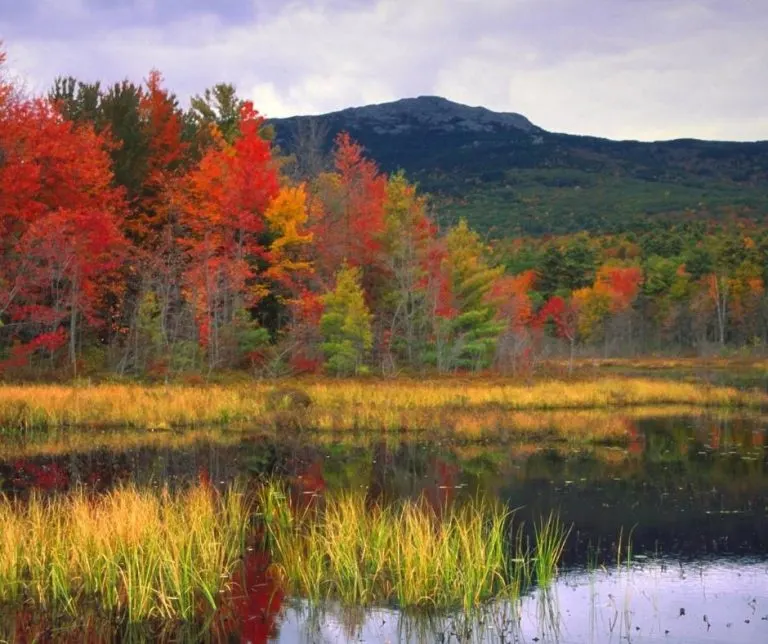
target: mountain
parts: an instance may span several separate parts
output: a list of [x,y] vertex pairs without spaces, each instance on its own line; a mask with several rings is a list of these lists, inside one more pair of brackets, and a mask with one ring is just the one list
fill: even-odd
[[744,217],[763,221],[768,213],[768,142],[724,142],[687,139],[653,142],[621,141],[549,132],[537,126],[520,114],[494,112],[482,107],[471,107],[433,96],[423,96],[313,116],[299,116],[272,120],[280,148],[296,154],[298,167],[322,164],[337,132],[348,131],[386,173],[401,169],[432,196],[439,222],[448,224],[464,215],[475,227],[497,235],[571,232],[579,230],[611,231],[648,228],[666,222],[691,219]]

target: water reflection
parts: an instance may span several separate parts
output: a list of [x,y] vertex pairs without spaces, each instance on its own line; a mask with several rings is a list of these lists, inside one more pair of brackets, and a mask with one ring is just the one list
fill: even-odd
[[[740,416],[644,418],[616,415],[612,422],[623,423],[628,439],[624,447],[578,446],[552,442],[520,443],[511,434],[473,441],[438,435],[426,438],[398,436],[223,434],[209,432],[142,441],[133,433],[124,449],[113,431],[104,441],[68,436],[69,450],[45,444],[0,443],[0,490],[21,499],[36,489],[59,495],[81,484],[98,493],[130,480],[142,486],[177,486],[199,481],[222,488],[236,479],[257,480],[274,475],[288,480],[295,505],[304,507],[330,490],[359,490],[370,504],[423,496],[437,511],[460,498],[480,493],[504,499],[527,525],[554,509],[573,530],[565,554],[565,574],[549,592],[536,591],[516,605],[503,604],[477,615],[412,615],[384,609],[369,611],[331,606],[313,608],[284,596],[268,571],[268,560],[253,544],[215,618],[191,631],[162,634],[167,626],[147,625],[149,631],[117,630],[96,617],[56,618],[24,607],[0,614],[0,641],[112,641],[129,638],[180,641],[298,641],[613,642],[663,640],[673,642],[768,642],[768,573],[768,451],[761,419]],[[619,571],[615,562],[631,528],[636,567]]]
[[291,481],[294,500],[300,504],[327,490],[364,490],[369,504],[422,496],[437,510],[459,497],[480,493],[504,499],[526,523],[557,509],[565,523],[575,525],[565,557],[569,563],[583,562],[587,552],[597,552],[607,561],[616,550],[619,531],[632,529],[636,553],[694,555],[764,553],[768,548],[768,456],[764,431],[759,422],[748,418],[696,417],[635,420],[617,415],[615,422],[628,425],[630,439],[626,447],[577,447],[554,443],[518,443],[513,440],[458,441],[447,436],[428,440],[397,437],[285,435],[279,439],[269,435],[226,435],[221,443],[207,434],[203,440],[170,449],[154,445],[125,450],[107,449],[21,457],[2,459],[4,448],[0,445],[0,490],[21,497],[34,488],[59,493],[80,484],[101,492],[130,479],[140,485],[181,485],[203,479],[221,487],[238,478],[279,476]]
[[674,565],[668,562],[658,562],[628,569],[565,574],[551,589],[534,591],[515,604],[503,603],[487,607],[473,615],[414,615],[391,610],[350,611],[332,604],[320,610],[299,602],[285,610],[280,617],[278,642],[445,642],[468,643],[503,642],[579,643],[664,642],[680,643],[713,642],[751,643],[768,641],[768,569],[766,563],[742,562],[738,564]]

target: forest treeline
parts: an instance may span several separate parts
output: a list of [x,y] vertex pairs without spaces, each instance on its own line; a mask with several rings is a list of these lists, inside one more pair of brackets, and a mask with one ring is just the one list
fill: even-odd
[[497,369],[505,374],[532,368],[543,357],[579,354],[633,355],[651,352],[688,353],[758,349],[768,343],[768,300],[765,293],[768,235],[757,225],[717,227],[699,223],[645,233],[484,240],[463,221],[448,230],[437,229],[427,200],[401,172],[386,177],[347,134],[340,134],[330,155],[325,155],[307,131],[290,157],[273,144],[273,133],[251,103],[240,99],[232,85],[220,84],[193,98],[183,110],[156,70],[141,85],[126,81],[110,86],[57,78],[47,96],[29,96],[14,82],[0,75],[0,368],[5,378],[113,372],[154,377],[240,368],[267,375],[321,371],[344,374]]

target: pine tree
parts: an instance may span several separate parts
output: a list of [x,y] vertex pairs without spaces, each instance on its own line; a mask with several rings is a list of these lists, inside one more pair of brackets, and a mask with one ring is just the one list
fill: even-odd
[[504,269],[490,267],[485,258],[485,249],[478,235],[469,228],[464,219],[446,235],[447,254],[443,266],[450,285],[450,315],[437,316],[437,326],[435,336],[435,357],[438,368],[443,371],[459,368],[477,370],[489,366],[494,354],[498,338],[504,327],[503,323],[496,318],[496,306],[490,294],[494,283],[501,275]]
[[372,316],[366,305],[362,288],[360,270],[355,267],[350,267],[345,264],[338,273],[335,289],[323,297],[325,310],[320,320],[320,326],[324,341],[321,347],[326,358],[326,365],[329,371],[338,375],[348,375],[364,372],[364,360],[373,343],[373,337],[371,327]]

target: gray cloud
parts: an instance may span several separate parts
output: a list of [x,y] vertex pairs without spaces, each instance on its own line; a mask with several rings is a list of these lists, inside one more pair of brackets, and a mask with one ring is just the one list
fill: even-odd
[[220,80],[230,80],[268,116],[319,112],[422,94],[438,94],[466,103],[522,113],[546,129],[627,138],[653,139],[689,136],[740,139],[768,139],[768,67],[768,3],[746,0],[321,0],[269,0],[209,2],[202,0],[36,0],[26,3],[0,0],[0,37],[5,39],[12,67],[41,92],[59,73],[109,81],[143,78],[153,66],[162,70],[170,87],[183,99]]

